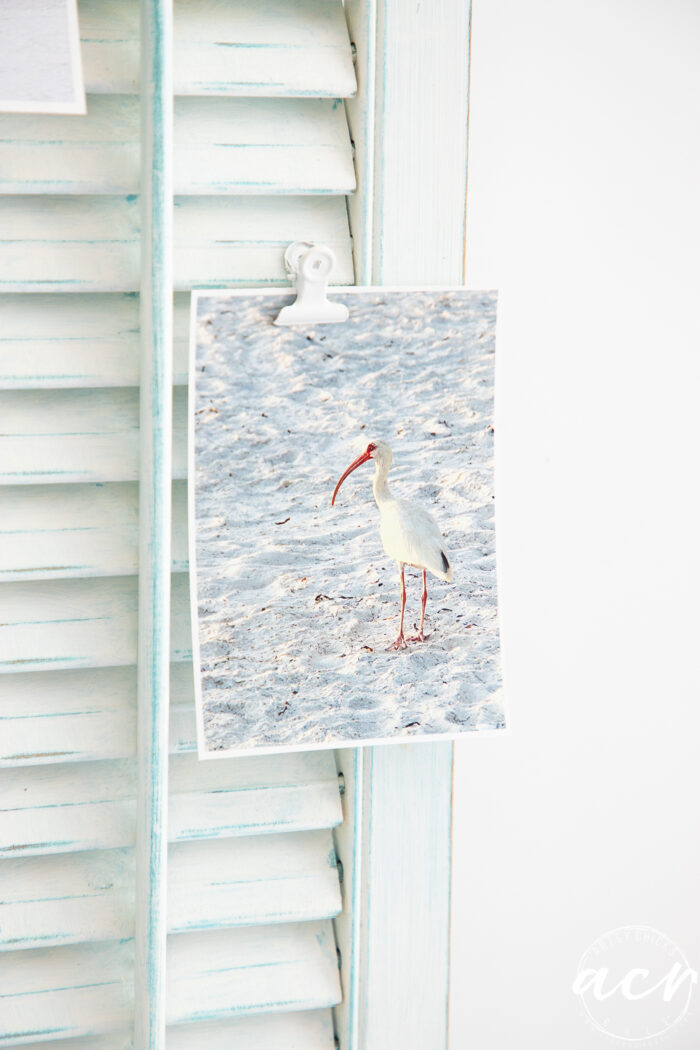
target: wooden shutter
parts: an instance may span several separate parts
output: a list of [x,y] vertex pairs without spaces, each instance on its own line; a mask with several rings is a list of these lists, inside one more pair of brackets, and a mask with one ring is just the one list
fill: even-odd
[[[79,6],[89,113],[84,117],[0,116],[0,501],[0,948],[0,1045],[85,1050],[123,1050],[133,1044],[134,984],[135,752],[138,564],[140,211],[139,206],[139,6],[131,0],[86,0]],[[185,424],[188,291],[191,287],[283,284],[282,248],[295,238],[331,243],[339,259],[339,282],[353,282],[353,266],[345,196],[355,188],[352,152],[342,99],[356,91],[351,50],[340,0],[181,0],[174,9],[175,157],[175,322],[169,839],[166,1017],[168,1049],[332,1050],[331,1008],[341,998],[332,919],[341,906],[332,830],[342,818],[333,754],[322,752],[201,763],[196,757],[187,574]]]

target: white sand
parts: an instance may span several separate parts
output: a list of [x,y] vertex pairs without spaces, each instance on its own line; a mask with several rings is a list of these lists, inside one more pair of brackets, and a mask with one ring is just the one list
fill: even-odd
[[[341,296],[351,309],[349,323],[304,330],[274,328],[270,323],[289,294],[230,296],[223,293],[200,299],[197,330],[195,429],[196,546],[202,705],[206,747],[215,751],[277,746],[317,745],[503,727],[496,593],[493,488],[493,377],[496,298],[492,293],[454,292],[369,293]],[[381,549],[378,511],[372,495],[373,463],[363,465],[346,480],[332,509],[329,502],[336,482],[349,463],[376,437],[389,441],[395,455],[389,481],[395,496],[419,500],[434,516],[443,532],[454,575],[450,585],[429,575],[425,642],[394,653],[384,649],[397,635],[399,609],[398,570]],[[407,569],[407,634],[420,615],[420,572]]]

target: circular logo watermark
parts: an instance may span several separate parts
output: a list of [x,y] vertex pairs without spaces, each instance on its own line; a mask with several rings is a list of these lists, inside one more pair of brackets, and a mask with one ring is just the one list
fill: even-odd
[[645,926],[625,926],[607,932],[597,939],[582,955],[572,987],[592,1025],[606,1036],[625,1042],[639,1044],[660,1038],[681,1021],[688,1011],[694,987],[698,981],[698,973],[692,969],[680,948],[662,932]]

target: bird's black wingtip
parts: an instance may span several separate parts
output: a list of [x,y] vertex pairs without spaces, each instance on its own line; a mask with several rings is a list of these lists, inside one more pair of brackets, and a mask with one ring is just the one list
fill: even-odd
[[443,570],[447,574],[450,570],[450,565],[447,557],[444,551],[441,551],[441,556],[442,560]]

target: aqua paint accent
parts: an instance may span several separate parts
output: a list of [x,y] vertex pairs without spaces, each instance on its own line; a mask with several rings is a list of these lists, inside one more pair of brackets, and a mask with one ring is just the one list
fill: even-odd
[[137,811],[134,1050],[163,1050],[165,1043],[165,976],[167,867],[168,716],[170,659],[171,477],[173,296],[172,265],[173,192],[172,187],[173,102],[171,57],[173,48],[172,5],[166,0],[141,0],[141,127],[142,131],[141,214],[141,323],[139,619],[137,753],[139,774]]

